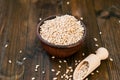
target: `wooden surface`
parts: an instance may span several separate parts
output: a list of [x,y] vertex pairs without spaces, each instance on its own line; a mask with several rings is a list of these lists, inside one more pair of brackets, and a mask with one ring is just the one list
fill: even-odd
[[[95,44],[98,44],[100,48],[101,46],[106,47],[109,51],[110,54],[108,59],[104,61],[101,62],[101,66],[97,68],[94,72],[94,75],[89,75],[88,78],[90,80],[120,80],[120,26],[120,0],[48,0],[50,1],[44,0],[0,0],[0,80],[31,80],[34,76],[36,80],[52,80],[56,77],[57,79],[58,80],[68,80],[70,79],[61,78],[61,75],[65,74],[67,69],[71,66],[74,70],[76,66],[76,60],[82,60],[88,55],[91,53],[95,52],[95,51],[98,47],[95,46]],[[83,21],[87,28],[87,34],[85,42],[85,44],[79,52],[69,57],[64,59],[60,59],[58,58],[52,59],[50,55],[48,55],[46,51],[41,47],[38,37],[36,35],[36,27],[38,23],[40,18],[42,19],[49,16],[53,15],[57,15],[60,14],[70,14],[75,16],[79,18],[83,17]],[[39,71],[35,71],[35,65],[39,65],[38,69],[37,70]],[[97,38],[98,40],[96,43],[93,39],[93,38]],[[60,71],[60,74],[56,76],[57,70],[58,71]],[[70,72],[66,75],[72,75],[73,73],[74,72]],[[55,72],[52,72],[51,69],[55,69]],[[82,56],[82,53],[85,53],[85,56]],[[62,67],[60,68],[57,66],[61,65]],[[99,72],[98,74],[96,71],[97,69]],[[111,62],[110,59],[114,59]],[[64,62],[65,59],[68,62]],[[62,60],[62,63],[58,62]],[[98,33],[102,32],[102,34]],[[69,2],[69,4],[66,3]]]

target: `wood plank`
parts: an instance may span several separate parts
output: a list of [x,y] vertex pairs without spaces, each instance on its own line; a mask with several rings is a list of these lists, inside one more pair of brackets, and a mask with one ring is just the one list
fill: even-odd
[[[2,39],[2,43],[4,42],[3,46],[2,44],[3,50],[1,50],[1,54],[2,53],[4,54],[3,58],[4,56],[1,69],[2,75],[6,76],[5,75],[7,76],[5,77],[1,79],[4,80],[6,79],[7,80],[6,77],[8,77],[8,79],[15,79],[18,78],[14,76],[17,76],[17,68],[18,70],[18,72],[22,72],[20,71],[19,70],[21,70],[21,68],[16,65],[16,61],[21,57],[19,53],[20,50],[24,50],[25,49],[26,41],[26,35],[25,35],[27,31],[27,25],[26,25],[28,13],[28,8],[27,6],[29,5],[22,6],[24,5],[18,2],[20,1],[5,1],[6,4],[4,6],[6,5],[8,9],[4,10],[7,11],[8,11],[7,17],[4,18],[7,19],[6,24],[7,24],[4,29],[5,31],[2,32],[2,34],[4,37],[0,39]],[[4,45],[7,44],[8,44],[8,47],[5,49]],[[11,64],[7,62],[10,60],[13,62]],[[8,76],[12,76],[10,78]],[[15,77],[12,77],[13,76]]]
[[[120,37],[118,35],[120,34],[119,31],[120,30],[118,26],[120,26],[119,21],[119,20],[116,16],[110,15],[109,15],[110,17],[106,19],[100,17],[100,15],[98,15],[97,22],[98,20],[97,24],[98,23],[101,33],[102,31],[101,39],[102,37],[102,42],[105,47],[108,48],[109,52],[110,52],[110,56],[109,57],[113,59],[113,62],[109,61],[107,62],[107,66],[109,74],[109,79],[112,80],[118,80],[120,79],[119,76],[120,73],[118,72],[120,71],[119,64],[118,66],[120,59],[119,61],[120,57],[119,54],[120,56],[120,54],[118,50],[120,49],[120,46],[119,41]],[[119,5],[120,1],[116,0],[117,1],[105,1],[104,4],[100,5],[102,4],[96,4],[95,6],[97,11],[98,10],[99,10],[98,6],[103,8],[100,9],[102,10],[106,9],[106,10],[112,7],[112,6],[119,7]],[[97,3],[99,2],[94,2]],[[118,10],[120,9],[115,9]]]
[[[72,12],[71,10],[72,15],[77,16],[79,18],[83,17],[83,22],[85,23],[87,30],[87,34],[85,43],[86,45],[84,47],[82,52],[85,52],[87,55],[94,52],[98,47],[95,46],[95,44],[98,44],[99,46],[103,46],[102,41],[101,43],[101,38],[99,34],[99,29],[96,19],[96,15],[94,9],[94,3],[91,1],[83,0],[85,1],[79,0],[71,0],[71,6],[72,10],[71,8]],[[93,76],[90,75],[88,78],[91,80],[94,80],[92,79],[97,80],[95,79],[100,80],[106,80],[110,79],[108,77],[107,67],[105,62],[102,62],[102,65],[98,68],[97,68],[100,72],[100,74],[96,74]],[[77,53],[75,57],[74,55],[74,59],[80,58],[79,59],[84,59],[82,58],[81,57],[83,56],[80,57],[81,52],[78,53],[78,55]],[[93,39],[93,38],[97,38],[98,40],[96,43]],[[94,73],[96,73],[95,70]],[[78,56],[79,55],[79,58]]]
[[[49,58],[51,57],[42,49],[42,48],[40,44],[40,42],[37,36],[36,35],[36,28],[39,21],[39,18],[43,19],[49,16],[54,15],[58,15],[60,12],[60,2],[56,0],[55,1],[51,0],[47,1],[43,0],[45,1],[41,0],[36,0],[36,2],[32,2],[32,0],[31,1],[30,11],[29,14],[30,12],[29,16],[28,25],[27,40],[26,53],[29,59],[26,65],[25,66],[26,68],[24,76],[24,80],[29,80],[34,76],[36,79],[41,80],[51,80],[52,78],[51,74],[52,76],[53,74],[49,71],[51,71],[50,67],[52,66],[51,61]],[[38,72],[36,72],[34,71],[35,67],[37,64],[41,66],[38,68]],[[46,73],[41,73],[44,71]],[[29,67],[30,66],[32,67]],[[27,68],[28,67],[30,68]]]
[[[109,76],[111,80],[119,80],[119,77],[118,77],[120,73],[119,72],[120,70],[118,66],[120,66],[118,64],[120,60],[119,61],[120,55],[119,57],[120,54],[118,50],[120,49],[119,39],[120,37],[119,36],[115,36],[119,34],[119,30],[120,30],[118,26],[120,26],[118,21],[120,20],[118,19],[117,19],[113,17],[114,18],[111,18],[107,20],[105,20],[98,18],[98,23],[102,33],[101,37],[102,37],[103,44],[104,44],[107,49],[108,47],[109,53],[110,51],[110,56],[109,57],[113,59],[113,62],[109,61],[108,60],[107,67],[109,72]],[[100,21],[104,23],[100,24],[99,23]],[[107,34],[106,32],[107,30]]]

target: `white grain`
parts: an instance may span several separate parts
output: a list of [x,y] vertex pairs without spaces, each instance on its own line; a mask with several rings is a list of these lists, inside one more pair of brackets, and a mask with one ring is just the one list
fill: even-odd
[[72,67],[70,66],[67,68],[72,69]]
[[66,74],[63,74],[63,76],[66,76]]
[[27,59],[25,56],[23,59],[23,61]]
[[68,76],[71,78],[74,76],[72,75]]
[[8,46],[8,44],[6,44],[5,47],[6,49]]
[[85,53],[82,53],[82,56],[85,56]]
[[54,77],[53,80],[57,80],[57,77]]
[[63,78],[63,76],[60,77]]
[[67,75],[64,77],[68,80],[69,76]]
[[19,53],[22,53],[22,50],[20,50]]
[[18,65],[22,65],[24,63],[17,60],[16,62]]
[[79,63],[75,63],[76,67],[78,64]]
[[53,59],[56,57],[54,56],[50,57]]
[[94,45],[97,47],[100,45],[96,44]]
[[67,1],[67,5],[71,4],[69,3],[71,2]]
[[36,65],[35,68],[37,68],[41,65]]
[[82,20],[83,20],[83,17],[79,18]]
[[60,73],[60,71],[57,71],[56,75],[57,77]]
[[97,73],[100,73],[98,72],[100,71],[96,70]]
[[33,76],[31,80],[35,80],[35,76],[34,78]]
[[10,60],[7,61],[11,64],[13,62]]
[[75,60],[75,64],[76,63],[79,61]]
[[40,22],[42,19],[43,18],[39,18]]
[[42,71],[42,74],[45,74],[45,71]]
[[91,73],[91,75],[94,75],[94,73]]
[[110,57],[110,61],[113,61],[112,57],[111,59]]
[[71,69],[70,72],[73,72],[73,69]]
[[36,67],[35,69],[36,73],[38,70]]
[[61,65],[57,66],[60,68],[61,68]]
[[100,36],[102,33],[103,32],[99,32]]
[[81,61],[82,60],[78,60],[79,64]]
[[66,75],[69,71],[69,70],[68,68],[66,71]]
[[51,69],[52,72],[55,72],[55,69]]
[[95,40],[93,41],[98,41],[97,38],[92,38]]
[[66,63],[67,61],[66,60],[62,61]]
[[60,61],[59,59],[59,63],[62,63],[61,59]]

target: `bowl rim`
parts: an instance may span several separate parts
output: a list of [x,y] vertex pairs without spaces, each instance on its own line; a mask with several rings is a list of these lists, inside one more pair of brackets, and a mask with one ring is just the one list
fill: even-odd
[[[40,27],[44,22],[44,21],[56,18],[56,16],[63,16],[61,15],[51,15],[53,16],[49,16],[41,20],[40,21],[37,26],[37,35],[38,37],[43,43],[48,45],[52,47],[61,48],[69,48],[74,47],[82,43],[84,40],[86,36],[86,27],[82,21],[74,16],[76,19],[80,21],[83,26],[81,27],[84,27],[84,33],[81,39],[75,43],[68,45],[56,45],[52,43],[49,42],[41,37],[40,32]],[[72,16],[73,16],[73,15],[72,14]]]

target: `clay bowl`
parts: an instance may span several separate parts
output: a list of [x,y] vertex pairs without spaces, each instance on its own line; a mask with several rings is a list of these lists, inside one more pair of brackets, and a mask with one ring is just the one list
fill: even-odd
[[61,58],[67,57],[75,53],[80,50],[80,49],[83,44],[86,34],[86,29],[85,25],[81,22],[82,26],[83,24],[84,29],[84,33],[82,39],[75,43],[76,44],[66,45],[55,45],[48,42],[43,39],[40,34],[40,27],[44,22],[44,21],[53,19],[57,16],[52,16],[48,17],[40,21],[40,22],[37,26],[37,35],[40,40],[41,44],[43,47],[48,53],[48,54]]

